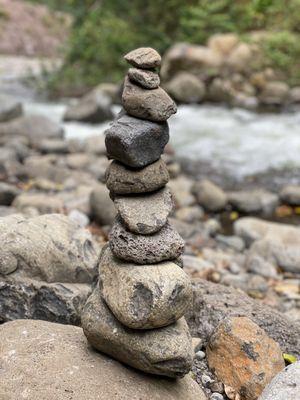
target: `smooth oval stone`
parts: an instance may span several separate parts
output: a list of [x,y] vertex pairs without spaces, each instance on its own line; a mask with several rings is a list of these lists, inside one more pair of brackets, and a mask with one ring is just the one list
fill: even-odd
[[158,160],[163,152],[165,146],[168,142],[169,138],[169,129],[167,123],[156,123],[135,118],[128,115],[123,115],[118,119],[117,119],[109,129],[105,133],[105,141],[108,157],[119,161],[130,167],[137,168],[142,168]]
[[140,264],[157,263],[163,261],[176,259],[183,253],[184,247],[184,241],[176,230],[168,223],[162,227],[159,231],[151,235],[138,235],[126,230],[125,226],[117,219],[112,229],[109,236],[111,250],[118,258]]
[[121,218],[125,225],[131,232],[145,235],[154,233],[160,230],[166,223],[169,215],[173,209],[174,205],[173,199],[169,188],[166,187],[155,192],[142,195],[115,196],[114,201],[115,206]]
[[130,80],[134,83],[138,84],[144,88],[147,89],[154,89],[159,87],[160,83],[160,79],[158,74],[152,71],[144,70],[136,68],[130,68],[128,71],[128,76]]
[[161,158],[159,160],[141,169],[135,169],[129,168],[117,161],[113,161],[109,166],[106,172],[106,184],[109,190],[116,194],[134,194],[151,192],[160,189],[168,183],[169,179],[169,175],[167,167],[165,163]]
[[114,316],[101,298],[100,291],[96,288],[85,305],[82,316],[82,325],[85,335],[92,346],[96,349],[120,361],[140,370],[153,374],[168,376],[172,378],[182,377],[190,371],[193,360],[193,352],[189,330],[184,318],[182,318],[175,323],[166,327],[144,331],[134,330],[123,326]]
[[190,280],[187,274],[176,264],[172,262],[163,262],[156,264],[139,265],[125,262],[114,256],[109,247],[106,247],[103,251],[99,266],[100,276],[99,281],[99,285],[103,298],[117,319],[127,327],[135,329],[152,329],[168,325],[181,318],[188,309],[192,299],[192,289]]
[[165,121],[173,114],[177,113],[177,106],[168,94],[160,87],[150,90],[146,90],[137,85],[133,84],[126,76],[124,84],[124,88],[122,96],[122,103],[127,113],[138,118],[139,118],[156,122],[161,122]]
[[159,53],[154,49],[149,47],[142,47],[134,50],[128,53],[124,56],[124,58],[127,62],[136,67],[147,69],[155,68],[156,67],[160,66],[161,62],[161,57]]

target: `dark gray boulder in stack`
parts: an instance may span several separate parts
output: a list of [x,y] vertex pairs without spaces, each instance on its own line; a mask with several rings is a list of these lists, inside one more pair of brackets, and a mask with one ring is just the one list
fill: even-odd
[[173,208],[173,200],[169,189],[165,186],[169,179],[167,168],[161,157],[169,138],[168,118],[176,112],[176,105],[164,90],[159,87],[160,80],[155,68],[160,67],[161,57],[153,48],[140,48],[127,54],[124,58],[135,68],[130,68],[126,77],[122,99],[124,110],[106,132],[106,145],[108,156],[113,159],[106,173],[107,186],[113,199],[118,213],[109,238],[109,244],[103,250],[99,265],[99,280],[97,288],[87,302],[82,317],[82,324],[86,337],[93,347],[121,361],[146,372],[173,377],[182,377],[190,370],[193,358],[191,339],[184,315],[192,300],[192,292],[190,280],[180,266],[179,258],[183,251],[184,243],[177,231],[168,222],[168,217]]

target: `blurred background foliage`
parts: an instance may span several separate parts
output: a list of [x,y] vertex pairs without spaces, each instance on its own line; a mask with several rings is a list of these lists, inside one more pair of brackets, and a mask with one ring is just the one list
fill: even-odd
[[170,46],[176,42],[186,42],[198,44],[205,44],[208,38],[215,33],[235,32],[245,37],[249,31],[265,30],[271,33],[260,44],[265,52],[270,66],[284,70],[288,73],[290,82],[294,84],[300,84],[299,62],[300,58],[300,0],[153,0],[64,0],[32,0],[40,3],[44,3],[55,9],[72,13],[74,20],[69,46],[66,50],[64,67],[51,83],[55,85],[67,85],[91,87],[102,81],[118,81],[123,74],[126,67],[119,56],[138,46],[152,46],[162,53]]

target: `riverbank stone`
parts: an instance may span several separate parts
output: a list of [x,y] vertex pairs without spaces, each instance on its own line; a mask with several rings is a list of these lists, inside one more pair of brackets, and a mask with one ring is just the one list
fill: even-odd
[[157,123],[149,121],[144,121],[128,115],[122,115],[117,119],[109,129],[105,131],[106,136],[105,140],[108,157],[117,160],[130,167],[137,168],[142,168],[158,160],[163,152],[166,145],[169,139],[169,129],[167,123]]
[[161,158],[159,160],[141,169],[135,169],[129,168],[117,161],[113,161],[109,166],[106,173],[106,184],[109,190],[116,194],[135,194],[152,192],[161,188],[167,184],[169,180],[169,175],[167,167],[165,163]]
[[161,57],[159,53],[154,49],[149,47],[141,47],[127,53],[124,57],[125,60],[132,65],[139,68],[148,69],[154,68],[160,66],[161,62]]
[[151,264],[167,260],[173,260],[179,257],[183,253],[184,247],[184,241],[175,229],[167,223],[157,232],[151,235],[143,235],[135,234],[127,230],[120,220],[115,222],[109,237],[111,250],[118,258],[140,264]]
[[174,205],[171,193],[168,187],[166,187],[150,194],[144,195],[120,196],[115,196],[114,201],[115,206],[122,220],[126,226],[131,232],[144,235],[152,234],[160,230],[165,225],[169,215],[173,209]]
[[109,247],[105,247],[99,264],[100,274],[99,285],[101,289],[101,293],[106,303],[117,319],[126,326],[133,329],[150,329],[157,328],[171,324],[183,316],[190,304],[192,297],[192,293],[191,284],[188,276],[179,266],[172,262],[163,262],[155,264],[150,264],[142,266],[136,264],[124,262],[114,256]]
[[130,68],[128,71],[128,76],[131,82],[137,84],[146,89],[154,89],[159,87],[160,83],[160,79],[158,74],[152,71],[149,71],[136,68]]
[[124,90],[122,96],[122,102],[127,113],[135,117],[156,122],[164,122],[173,114],[175,114],[177,110],[177,106],[167,93],[160,87],[150,90],[146,90],[137,85],[133,84],[126,76],[124,84]]
[[152,329],[145,331],[134,330],[125,327],[116,319],[102,299],[99,290],[95,289],[87,302],[82,315],[82,326],[85,334],[90,344],[96,349],[124,363],[148,373],[152,374],[168,376],[172,378],[182,377],[190,371],[193,360],[193,352],[191,342],[191,337],[185,319],[181,318],[173,324],[162,328]]

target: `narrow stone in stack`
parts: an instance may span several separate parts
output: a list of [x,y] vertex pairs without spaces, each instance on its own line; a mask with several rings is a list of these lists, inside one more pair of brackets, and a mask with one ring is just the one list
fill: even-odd
[[146,372],[173,377],[182,377],[190,370],[193,358],[191,339],[186,322],[183,316],[192,301],[192,291],[189,279],[180,266],[179,258],[183,251],[184,243],[177,231],[168,222],[168,217],[173,208],[173,200],[169,189],[165,186],[169,179],[166,165],[160,157],[169,138],[168,118],[176,112],[176,105],[164,90],[159,87],[160,80],[155,68],[160,66],[161,58],[155,50],[150,48],[141,48],[126,54],[125,59],[135,67],[129,69],[125,82],[122,99],[124,110],[106,133],[106,145],[108,156],[113,159],[106,173],[107,186],[114,201],[118,214],[109,237],[109,245],[104,248],[99,263],[99,284],[85,306],[82,318],[82,325],[89,342],[97,349],[121,361]]

